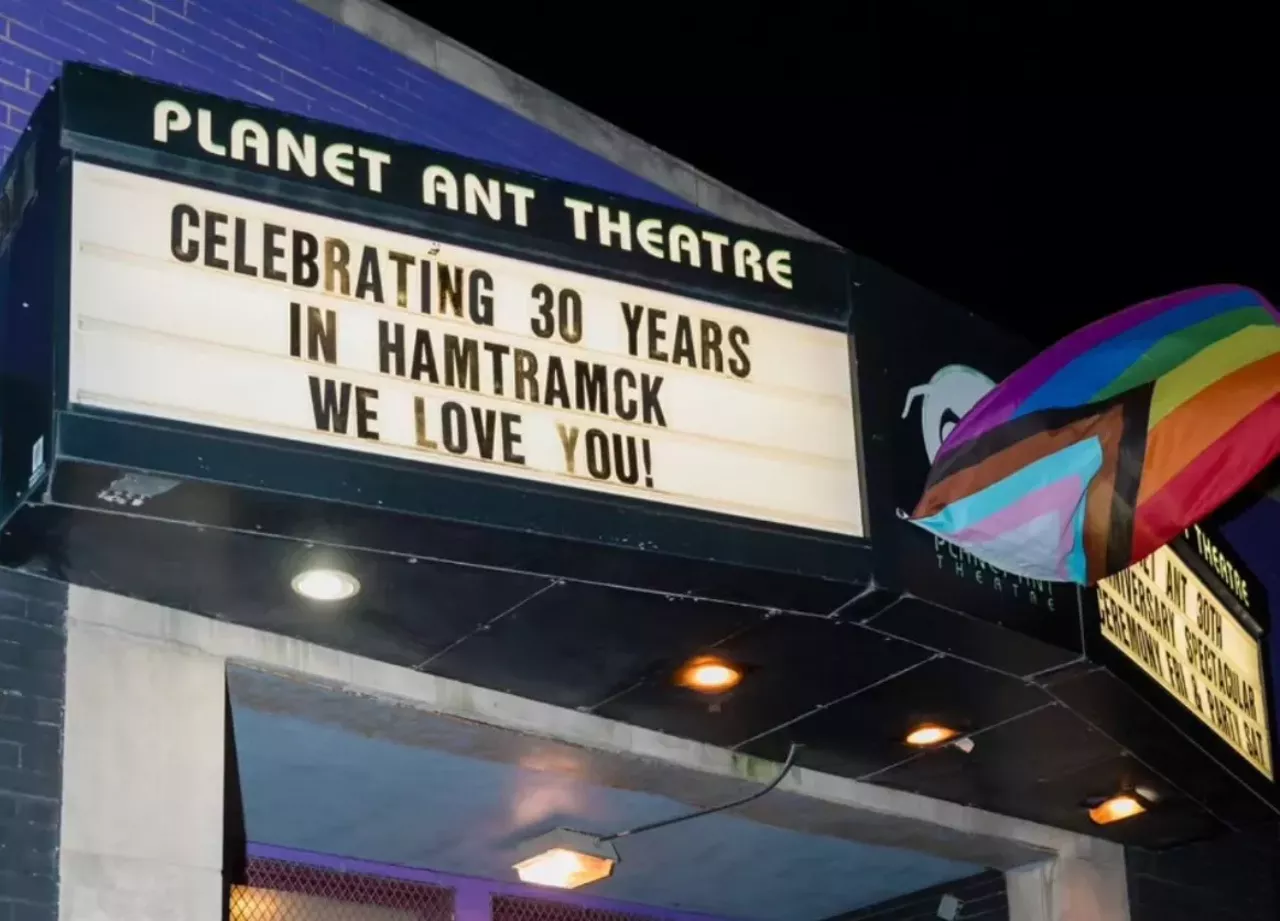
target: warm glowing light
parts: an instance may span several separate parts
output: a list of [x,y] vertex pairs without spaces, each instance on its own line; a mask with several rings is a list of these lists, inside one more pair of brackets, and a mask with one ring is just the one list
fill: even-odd
[[731,664],[716,657],[704,656],[691,661],[681,668],[675,680],[680,686],[706,693],[717,693],[729,690],[742,680],[742,672]]
[[1126,794],[1112,797],[1089,810],[1089,817],[1095,824],[1104,825],[1116,822],[1144,813],[1146,808],[1139,799],[1134,796]]
[[292,588],[298,594],[311,600],[327,602],[346,600],[357,594],[360,589],[360,583],[355,577],[343,571],[331,569],[311,569],[299,573],[292,581]]
[[522,882],[562,889],[574,889],[608,877],[613,872],[614,860],[582,853],[564,848],[552,848],[514,865],[514,869]]
[[943,726],[932,724],[926,724],[918,727],[908,734],[905,741],[910,745],[918,747],[927,747],[937,745],[952,739],[957,735],[956,731]]

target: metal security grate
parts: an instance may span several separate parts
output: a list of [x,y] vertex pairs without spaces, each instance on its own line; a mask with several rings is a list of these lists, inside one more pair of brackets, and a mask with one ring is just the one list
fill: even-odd
[[491,921],[653,921],[653,916],[592,907],[585,907],[541,899],[513,896],[497,895],[492,898]]
[[285,861],[251,858],[246,866],[245,884],[233,887],[230,899],[230,921],[454,921],[454,893],[452,889],[429,884],[322,868]]

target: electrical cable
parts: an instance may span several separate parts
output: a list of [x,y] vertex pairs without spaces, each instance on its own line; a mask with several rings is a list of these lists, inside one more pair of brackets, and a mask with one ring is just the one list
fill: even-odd
[[719,805],[634,827],[621,832],[597,838],[598,842],[610,842],[621,838],[628,837],[730,809],[740,806],[759,798],[776,788],[794,765],[796,755],[801,746],[797,743],[792,743],[779,773],[765,786],[744,797]]

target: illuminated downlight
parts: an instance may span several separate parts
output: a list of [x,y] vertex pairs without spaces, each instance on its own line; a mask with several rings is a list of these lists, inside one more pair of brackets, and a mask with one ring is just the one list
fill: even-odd
[[526,844],[520,852],[531,855],[513,865],[518,877],[524,883],[560,889],[575,889],[609,877],[617,863],[617,854],[612,845],[583,833],[559,828]]
[[916,728],[906,736],[906,743],[915,747],[931,747],[954,739],[958,734],[955,730],[936,724],[925,724]]
[[704,693],[721,693],[738,685],[742,679],[742,671],[726,661],[713,656],[703,656],[694,659],[684,665],[677,674],[676,683],[680,686]]
[[1112,797],[1089,809],[1089,817],[1095,824],[1104,825],[1115,823],[1144,813],[1147,809],[1136,796],[1124,794]]
[[292,581],[292,588],[298,594],[313,601],[332,602],[346,600],[356,595],[360,589],[360,582],[349,573],[332,569],[309,569],[298,574]]

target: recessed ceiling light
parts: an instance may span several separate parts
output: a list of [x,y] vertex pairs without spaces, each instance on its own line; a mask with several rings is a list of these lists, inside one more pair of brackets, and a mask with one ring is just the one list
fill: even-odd
[[740,668],[724,660],[714,656],[700,656],[685,663],[677,673],[675,681],[680,686],[704,693],[721,693],[734,687],[742,681],[743,674]]
[[1130,794],[1122,794],[1109,798],[1089,809],[1089,817],[1095,824],[1104,825],[1115,823],[1141,814],[1146,811],[1146,807],[1138,797]]
[[360,591],[360,583],[354,576],[341,570],[317,568],[303,571],[294,577],[291,584],[296,593],[311,600],[326,602],[331,602],[349,599]]
[[923,724],[910,732],[905,739],[907,744],[917,747],[930,747],[946,742],[956,737],[958,733],[954,730],[947,727],[935,724]]

